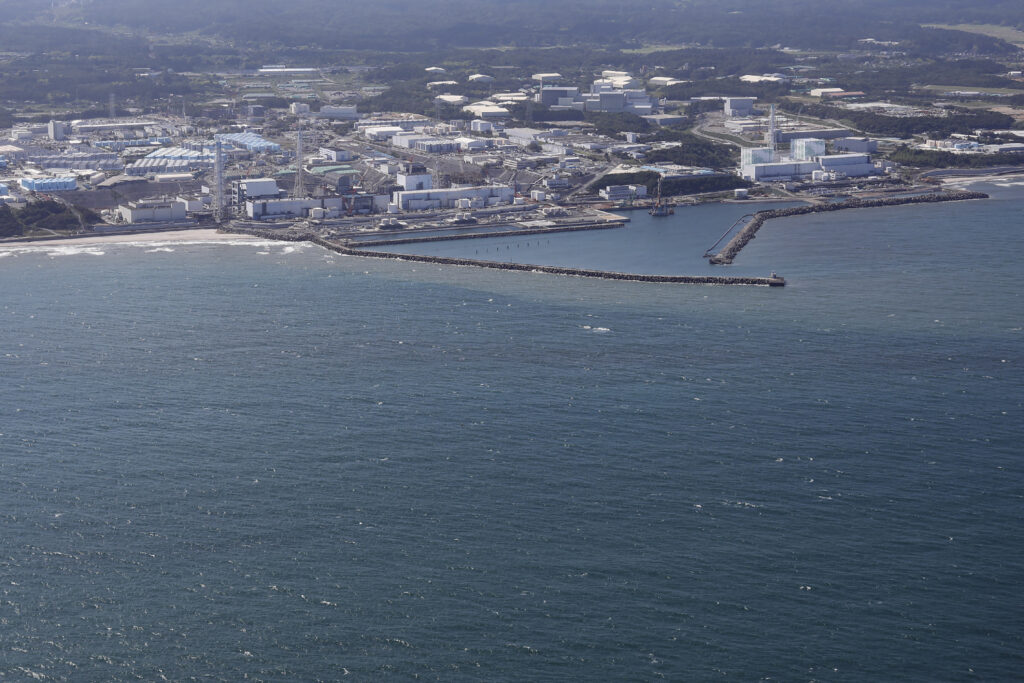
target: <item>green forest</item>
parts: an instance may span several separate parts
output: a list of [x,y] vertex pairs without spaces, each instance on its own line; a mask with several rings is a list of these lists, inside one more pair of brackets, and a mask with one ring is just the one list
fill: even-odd
[[115,26],[158,34],[194,34],[207,38],[224,38],[240,44],[311,46],[328,49],[427,50],[441,46],[474,47],[528,47],[575,44],[605,45],[618,48],[647,44],[699,44],[725,48],[766,47],[776,44],[815,49],[849,49],[862,37],[906,42],[903,48],[917,53],[940,51],[1007,53],[1007,43],[977,35],[942,36],[945,32],[920,28],[921,23],[992,23],[1024,27],[1024,13],[1019,2],[1008,0],[968,3],[945,0],[902,0],[896,3],[879,0],[736,0],[726,3],[715,0],[649,0],[641,5],[610,0],[581,0],[553,3],[540,0],[440,0],[421,5],[381,0],[370,2],[307,0],[283,3],[266,0],[179,0],[174,3],[155,3],[148,0],[82,0],[72,3],[49,4],[3,0],[0,5],[7,19],[65,26]]
[[982,110],[978,111],[958,110],[950,112],[948,116],[930,116],[896,117],[817,104],[807,105],[788,101],[782,103],[781,108],[785,111],[794,113],[799,112],[811,116],[838,121],[862,132],[887,137],[909,138],[915,135],[928,134],[934,137],[947,137],[953,133],[971,133],[978,128],[1011,128],[1014,124],[1013,118],[1005,114]]
[[951,152],[938,150],[919,150],[903,146],[888,154],[888,158],[903,165],[918,168],[984,168],[1000,166],[1019,166],[1024,165],[1024,154],[1016,153],[982,154],[959,154]]

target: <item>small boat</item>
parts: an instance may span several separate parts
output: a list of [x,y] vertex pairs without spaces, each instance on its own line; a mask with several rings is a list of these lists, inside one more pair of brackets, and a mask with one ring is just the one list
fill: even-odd
[[648,213],[652,216],[659,216],[657,217],[672,215],[674,214],[674,206],[664,203],[663,203],[661,194],[662,186],[662,179],[659,178],[656,198],[655,203],[649,210]]

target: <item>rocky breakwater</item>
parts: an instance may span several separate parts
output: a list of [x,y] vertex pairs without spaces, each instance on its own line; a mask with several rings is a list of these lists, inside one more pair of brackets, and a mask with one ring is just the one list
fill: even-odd
[[740,251],[753,239],[765,221],[776,218],[860,208],[871,208],[893,206],[908,204],[919,204],[976,199],[985,199],[990,196],[982,192],[962,191],[954,191],[899,197],[891,197],[869,200],[850,199],[842,202],[817,204],[813,205],[760,211],[727,243],[723,249],[708,258],[711,264],[731,264]]
[[611,280],[662,283],[728,285],[745,285],[779,287],[785,285],[785,279],[777,276],[767,277],[716,276],[658,275],[639,274],[565,267],[524,264],[448,257],[415,255],[373,251],[327,240],[311,232],[282,231],[246,226],[222,226],[222,232],[251,235],[266,239],[290,241],[308,241],[334,252],[352,256],[376,258],[459,266],[479,267],[499,270],[534,272]]

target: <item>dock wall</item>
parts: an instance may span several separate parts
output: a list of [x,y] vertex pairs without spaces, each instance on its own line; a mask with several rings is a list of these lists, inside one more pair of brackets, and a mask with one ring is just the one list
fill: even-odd
[[489,232],[399,238],[390,240],[386,239],[377,240],[353,241],[349,244],[356,245],[360,248],[404,244],[487,238],[502,237],[514,237],[589,230],[596,230],[618,228],[623,227],[626,223],[621,222],[592,222],[543,228],[536,228]]

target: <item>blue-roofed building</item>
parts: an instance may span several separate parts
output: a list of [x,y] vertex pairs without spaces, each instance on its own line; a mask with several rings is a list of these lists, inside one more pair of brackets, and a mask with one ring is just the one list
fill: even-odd
[[244,147],[251,152],[279,152],[282,147],[278,144],[267,140],[257,134],[249,132],[239,133],[216,134],[215,139],[223,142],[227,142]]
[[77,181],[75,177],[56,177],[52,178],[21,178],[19,181],[20,186],[26,191],[37,192],[72,191],[77,189]]

